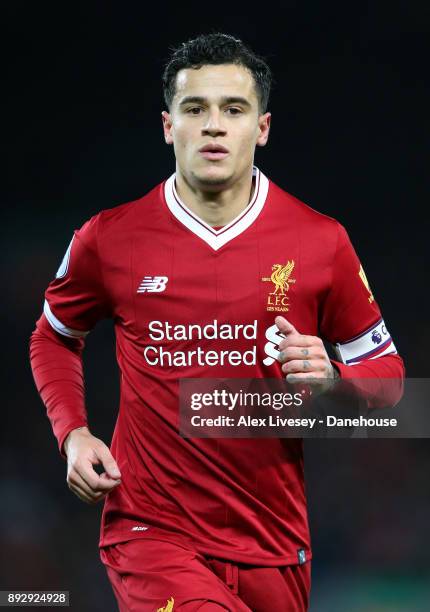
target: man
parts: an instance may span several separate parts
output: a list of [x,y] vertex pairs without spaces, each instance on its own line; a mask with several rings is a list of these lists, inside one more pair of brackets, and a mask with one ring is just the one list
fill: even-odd
[[[307,610],[309,594],[311,553],[304,492],[302,442],[298,439],[183,439],[178,432],[178,379],[183,378],[366,378],[398,378],[400,391],[403,368],[347,234],[335,220],[319,214],[280,189],[253,165],[255,147],[267,144],[271,117],[267,109],[271,73],[266,64],[238,40],[223,34],[209,34],[184,43],[173,54],[164,72],[164,93],[168,110],[162,113],[165,142],[174,146],[177,172],[140,200],[99,213],[76,232],[55,278],[47,290],[44,311],[30,342],[33,372],[62,453],[67,456],[69,488],[89,504],[105,498],[100,540],[101,554],[121,610],[236,611]],[[115,319],[118,363],[121,375],[121,403],[111,449],[89,432],[84,398],[81,356],[85,334],[104,316]],[[336,345],[340,361],[330,361],[320,337]],[[244,333],[245,325],[256,325],[256,339]],[[105,469],[99,476],[93,468],[98,463]],[[380,342],[371,341],[376,329]]]

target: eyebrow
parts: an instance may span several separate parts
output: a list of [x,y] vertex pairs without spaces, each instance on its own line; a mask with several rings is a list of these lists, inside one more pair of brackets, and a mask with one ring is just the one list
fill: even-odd
[[[250,102],[245,98],[238,96],[231,96],[227,97],[221,97],[221,105],[228,104],[240,104],[247,107],[251,106]],[[203,104],[207,102],[207,98],[199,96],[186,96],[181,100],[179,105],[183,106],[190,103],[194,103]]]

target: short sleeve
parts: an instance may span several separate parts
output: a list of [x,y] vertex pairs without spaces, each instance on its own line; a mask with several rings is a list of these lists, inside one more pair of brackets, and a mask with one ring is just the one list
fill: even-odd
[[324,302],[320,319],[320,331],[322,336],[334,345],[337,355],[343,363],[350,365],[358,363],[364,359],[372,359],[390,353],[395,353],[396,350],[374,297],[363,268],[345,229],[338,223],[338,235],[337,246],[332,267],[332,279],[328,294]]
[[55,331],[64,336],[76,338],[85,336],[99,320],[110,316],[110,308],[102,277],[102,271],[99,258],[97,245],[98,215],[91,219],[80,229],[75,232],[60,266],[54,279],[50,284],[45,294],[44,314]]

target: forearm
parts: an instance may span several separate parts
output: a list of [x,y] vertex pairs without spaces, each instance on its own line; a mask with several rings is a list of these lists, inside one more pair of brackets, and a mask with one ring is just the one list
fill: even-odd
[[42,314],[30,339],[30,358],[34,379],[39,393],[46,407],[48,416],[54,433],[57,439],[60,451],[64,457],[63,443],[68,434],[74,429],[87,425],[87,417],[84,396],[84,381],[82,361],[83,340],[64,338],[55,332]]
[[332,364],[338,369],[341,380],[349,380],[355,391],[361,397],[367,401],[369,408],[379,408],[393,406],[399,402],[403,394],[404,378],[405,373],[403,361],[398,354],[390,354],[374,359],[367,359],[355,365],[346,365],[341,362],[332,360]]

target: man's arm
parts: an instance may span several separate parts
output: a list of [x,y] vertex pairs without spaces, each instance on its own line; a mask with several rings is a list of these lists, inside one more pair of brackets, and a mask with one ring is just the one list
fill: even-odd
[[[44,315],[42,315],[30,339],[30,360],[36,386],[47,409],[47,415],[50,421],[62,455],[67,457],[67,482],[69,487],[79,498],[88,503],[96,503],[120,483],[121,474],[117,465],[107,446],[100,440],[92,435],[88,428],[84,394],[84,381],[82,361],[84,342],[83,338],[67,338],[54,331]],[[102,465],[105,471],[99,475],[94,469],[93,465]]]
[[331,280],[325,299],[321,302],[319,316],[319,327],[321,336],[335,346],[339,360],[330,360],[325,349],[323,342],[320,337],[304,335],[283,317],[277,317],[276,324],[285,337],[279,345],[282,370],[287,376],[287,380],[311,377],[315,379],[331,379],[337,375],[342,379],[347,379],[358,394],[366,400],[369,408],[374,408],[394,405],[400,400],[403,392],[404,366],[385,325],[379,308],[374,298],[362,266],[345,230],[341,225],[337,224],[337,237],[331,268]]
[[[46,406],[48,415],[62,455],[67,457],[68,468],[67,477],[69,488],[83,500],[92,503],[98,501],[110,490],[119,484],[120,473],[117,465],[106,445],[89,432],[85,405],[82,357],[85,336],[99,320],[113,316],[110,299],[104,285],[98,245],[101,217],[97,214],[75,233],[55,277],[51,282],[45,294],[44,314],[39,320],[30,341],[30,359],[36,386]],[[99,464],[103,465],[104,473],[98,475],[93,466]]]
[[330,381],[339,378],[351,381],[357,394],[367,401],[369,409],[395,405],[401,399],[403,392],[404,367],[402,358],[397,354],[387,354],[374,359],[364,359],[359,362],[349,365],[329,358],[322,340],[316,336],[300,334],[293,325],[282,316],[278,316],[275,320],[276,325],[284,337],[279,344],[280,353],[278,358],[288,382],[296,382],[303,379],[330,387]]
[[37,323],[30,340],[30,361],[37,389],[47,409],[47,414],[58,443],[61,454],[65,457],[63,447],[65,439],[71,430],[88,425],[84,399],[84,380],[82,362],[82,353],[84,346],[84,338],[68,338],[55,332],[43,314]]

